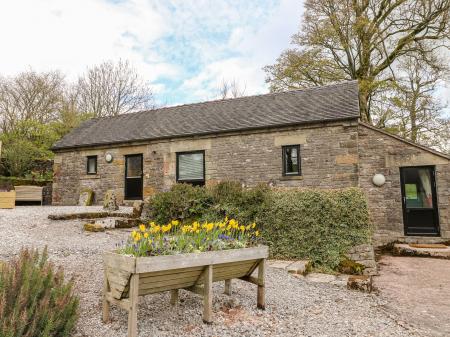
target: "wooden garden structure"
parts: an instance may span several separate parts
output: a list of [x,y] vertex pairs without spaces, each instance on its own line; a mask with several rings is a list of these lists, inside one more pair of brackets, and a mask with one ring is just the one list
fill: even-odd
[[1,208],[10,209],[15,208],[15,203],[16,193],[13,189],[12,191],[0,191],[0,210]]
[[[104,263],[103,318],[104,323],[109,321],[111,303],[128,311],[128,337],[137,337],[137,321],[138,297],[171,290],[171,304],[175,306],[178,302],[178,289],[184,289],[203,296],[203,322],[208,323],[212,322],[212,283],[219,281],[225,281],[225,293],[231,296],[231,279],[240,279],[257,285],[257,308],[265,309],[265,266],[268,255],[268,246],[259,246],[257,247],[165,256],[143,257],[135,257],[108,252],[103,255]],[[257,277],[252,275],[257,268]]]

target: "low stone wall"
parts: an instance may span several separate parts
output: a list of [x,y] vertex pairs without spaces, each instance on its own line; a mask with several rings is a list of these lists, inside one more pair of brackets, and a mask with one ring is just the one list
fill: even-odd
[[374,247],[369,244],[359,245],[354,247],[348,252],[347,257],[351,260],[366,267],[363,272],[364,275],[375,275],[378,273],[377,269],[377,265],[375,260],[375,256]]

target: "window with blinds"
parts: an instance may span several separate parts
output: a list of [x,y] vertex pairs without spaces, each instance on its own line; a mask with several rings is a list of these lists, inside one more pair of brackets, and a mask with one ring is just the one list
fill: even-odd
[[204,185],[205,181],[205,170],[204,151],[196,151],[194,152],[183,152],[177,153],[177,182],[186,183],[190,183],[196,185]]

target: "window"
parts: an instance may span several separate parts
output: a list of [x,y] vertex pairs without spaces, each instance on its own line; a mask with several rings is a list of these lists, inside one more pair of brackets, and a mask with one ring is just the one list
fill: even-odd
[[283,171],[283,176],[301,176],[300,153],[300,145],[289,145],[282,147]]
[[97,156],[88,156],[87,159],[87,174],[97,174]]
[[189,183],[195,185],[205,185],[205,168],[204,151],[196,151],[194,152],[183,152],[177,153],[176,162],[176,178],[177,182],[185,183]]

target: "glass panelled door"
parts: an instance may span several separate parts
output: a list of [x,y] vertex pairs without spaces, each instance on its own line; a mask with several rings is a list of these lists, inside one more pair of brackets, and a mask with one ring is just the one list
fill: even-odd
[[143,158],[141,153],[136,155],[125,155],[125,200],[142,200],[143,194]]
[[405,235],[425,235],[432,236],[439,235],[439,221],[437,203],[435,177],[435,167],[425,166],[423,167],[405,167],[401,168],[401,176],[403,211],[405,230]]

